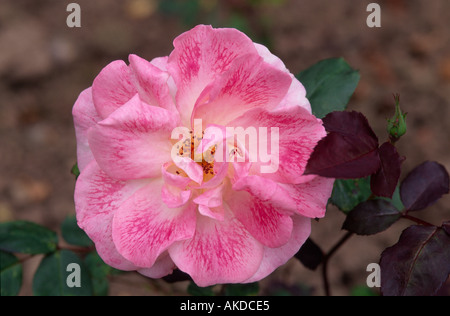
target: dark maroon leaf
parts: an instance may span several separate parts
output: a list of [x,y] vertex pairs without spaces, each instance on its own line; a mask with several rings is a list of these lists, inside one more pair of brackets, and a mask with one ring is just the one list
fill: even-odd
[[423,163],[411,171],[401,184],[400,189],[401,198],[406,210],[411,211],[421,210],[433,204],[443,195],[449,193],[449,174],[443,166],[436,162],[430,162],[428,161]]
[[[323,120],[323,124],[327,132],[334,132],[338,133],[342,135],[353,137],[356,135],[360,136],[362,140],[369,143],[371,147],[375,146],[378,147],[378,140],[376,135],[371,128],[367,119],[362,113],[354,111],[337,111],[329,113]],[[358,135],[363,134],[365,135]]]
[[396,188],[401,172],[401,164],[402,160],[397,151],[396,147],[387,141],[386,143],[382,144],[378,150],[379,155],[381,163],[380,168],[371,178],[371,187],[372,193],[378,196],[384,197],[391,198]]
[[392,205],[389,201],[379,199],[375,200],[370,200],[362,203],[355,207],[349,214],[348,214],[342,228],[359,235],[372,235],[383,231],[387,229],[401,217],[401,214],[394,205]]
[[448,235],[450,235],[450,221],[446,221],[448,222],[444,222],[442,226],[444,230],[445,230]]
[[295,256],[295,257],[301,261],[304,266],[312,270],[314,270],[321,264],[323,260],[324,254],[320,247],[313,241],[309,237]]
[[377,152],[378,146],[378,139],[370,127],[367,120],[362,113],[354,112],[333,112],[328,114],[323,120],[324,126],[328,133],[316,146],[308,162],[306,169],[305,174],[315,174],[326,177],[349,179],[362,178],[374,173],[380,168],[380,160]]
[[412,226],[403,231],[397,244],[387,249],[382,253],[380,262],[381,270],[381,291],[384,296],[434,296],[447,279],[450,272],[450,237],[441,227],[427,226]]

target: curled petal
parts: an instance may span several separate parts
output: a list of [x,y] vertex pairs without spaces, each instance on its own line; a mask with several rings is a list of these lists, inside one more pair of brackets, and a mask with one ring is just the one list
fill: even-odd
[[209,207],[205,205],[199,205],[198,208],[200,214],[211,218],[219,221],[223,221],[225,217],[225,211],[223,206],[221,205],[220,205],[216,207]]
[[162,188],[161,195],[162,201],[170,208],[177,208],[182,206],[186,204],[189,200],[192,192],[188,190],[182,190],[176,186],[164,185]]
[[176,166],[183,170],[188,176],[190,179],[198,183],[198,184],[202,184],[203,180],[203,168],[196,162],[190,158],[188,157],[176,157],[175,162]]
[[177,169],[179,169],[174,163],[170,162],[168,162],[163,165],[161,169],[162,173],[163,179],[166,185],[174,186],[179,188],[182,189],[186,188],[188,184],[192,181],[189,177],[181,175],[181,172]]
[[159,256],[154,265],[150,268],[145,268],[137,270],[139,273],[150,278],[158,279],[170,274],[171,274],[176,267],[169,255],[167,251]]
[[175,104],[170,92],[168,82],[169,74],[151,63],[135,55],[130,55],[129,58],[133,76],[132,77],[135,81],[135,85],[141,99],[142,100],[150,105],[159,106],[170,111],[176,111]]
[[129,67],[122,60],[118,60],[112,62],[103,69],[95,79],[92,86],[92,91],[94,103],[97,111],[102,118],[106,118],[117,109],[129,101],[137,92],[137,90],[133,83],[133,81]]

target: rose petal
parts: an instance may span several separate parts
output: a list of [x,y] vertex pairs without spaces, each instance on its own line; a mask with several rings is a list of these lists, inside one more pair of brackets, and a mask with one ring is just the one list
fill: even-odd
[[236,59],[227,71],[221,75],[202,92],[194,108],[192,118],[201,118],[206,125],[213,124],[217,124],[225,126],[233,126],[228,123],[246,112],[247,110],[260,107],[268,109],[272,109],[276,107],[285,96],[292,82],[290,75],[275,68],[264,62],[260,56],[253,54],[248,54]]
[[151,63],[135,55],[130,55],[129,57],[130,65],[137,90],[142,101],[154,106],[159,106],[170,111],[176,111],[175,105],[169,90],[169,87],[167,83],[169,78],[169,74],[155,66]]
[[170,208],[177,208],[182,206],[186,204],[189,200],[191,196],[192,192],[189,190],[182,190],[179,188],[175,186],[167,185],[167,184],[162,187],[161,196],[162,201]]
[[257,272],[243,283],[250,283],[258,281],[264,278],[273,272],[274,270],[283,265],[296,254],[309,236],[311,231],[311,219],[300,216],[294,216],[293,221],[294,223],[291,236],[288,242],[281,247],[275,248],[264,247],[264,255],[260,266]]
[[150,106],[140,101],[137,95],[126,104],[112,114],[106,119],[100,122],[88,132],[90,146],[96,160],[104,171],[112,177],[120,179],[145,178],[161,175],[161,165],[171,160],[171,152],[170,133],[177,123],[177,115],[159,107]]
[[113,240],[120,254],[135,264],[136,266],[149,268],[153,266],[158,257],[174,242],[190,238],[194,235],[196,218],[195,213],[195,205],[191,203],[181,208],[168,208],[162,201],[160,195],[156,193],[161,191],[163,180],[153,180],[149,184],[142,188],[120,206],[114,216],[112,228]]
[[88,130],[97,123],[101,119],[94,106],[92,95],[92,89],[88,88],[81,93],[75,103],[72,111],[77,142],[77,161],[79,170],[82,172],[85,168],[94,158],[94,157],[89,146],[87,134]]
[[263,58],[264,62],[265,62],[274,67],[284,72],[289,73],[289,71],[284,64],[281,59],[271,53],[269,49],[265,46],[258,43],[254,43],[256,49],[259,55]]
[[239,283],[247,279],[255,273],[259,266],[263,255],[263,246],[253,238],[239,221],[235,218],[231,217],[231,212],[225,211],[225,221],[218,221],[205,216],[198,217],[194,238],[173,244],[169,249],[169,253],[172,259],[179,269],[189,274],[198,286],[203,287],[216,284],[227,283]]
[[[190,182],[192,181],[189,177],[181,175],[180,171],[176,170],[179,168],[172,162],[168,162],[163,165],[161,169],[164,182],[168,185],[175,186],[182,189],[185,189]],[[179,174],[175,173],[178,171]]]
[[315,178],[307,182],[296,184],[280,184],[281,187],[289,193],[291,200],[293,200],[296,206],[296,212],[297,214],[312,218],[321,218],[325,216],[326,208],[327,204],[332,192],[334,181],[335,179],[316,176]]
[[224,197],[224,203],[228,205],[236,217],[252,235],[253,237],[264,245],[270,247],[279,247],[283,245],[289,240],[292,229],[292,220],[290,216],[281,213],[269,202],[265,202],[253,195],[245,191],[233,191],[231,195]]
[[168,65],[168,69],[172,76],[178,89],[176,97],[177,108],[182,116],[182,121],[185,126],[189,126],[193,107],[204,88],[213,81],[216,76],[226,71],[237,57],[249,53],[257,54],[253,43],[246,35],[234,29],[214,29],[210,26],[200,25],[193,29],[177,37],[174,41],[174,50],[169,57]]
[[222,205],[215,207],[209,207],[205,205],[199,205],[198,207],[199,213],[203,215],[219,221],[223,221],[225,217],[225,211]]
[[117,109],[126,103],[137,93],[137,89],[135,88],[129,67],[122,60],[118,60],[112,62],[103,69],[95,79],[92,86],[92,91],[94,103],[97,111],[102,118],[106,118]]
[[193,202],[200,205],[204,205],[210,207],[217,207],[222,205],[223,186],[218,186],[218,187],[208,190],[195,198]]
[[196,162],[190,158],[188,157],[183,157],[179,156],[181,157],[176,157],[175,161],[175,165],[181,169],[187,174],[190,179],[198,183],[198,184],[202,184],[203,180],[203,168]]
[[268,203],[275,209],[282,214],[289,215],[293,215],[297,210],[297,202],[291,197],[291,193],[278,183],[272,180],[256,175],[252,175],[250,176],[246,176],[238,177],[232,186],[233,190],[238,191],[244,190],[262,202]]
[[309,102],[306,96],[306,90],[302,84],[292,75],[281,60],[276,56],[271,53],[268,48],[263,45],[255,43],[255,46],[257,50],[259,55],[263,58],[265,62],[276,68],[289,74],[292,78],[292,82],[290,87],[286,95],[280,103],[277,108],[288,106],[300,106],[306,109],[311,114],[311,107]]
[[80,175],[76,183],[75,193],[74,197],[78,224],[87,234],[95,244],[98,253],[107,264],[115,268],[123,270],[135,270],[135,265],[130,262],[118,253],[112,239],[112,223],[113,217],[118,208],[127,198],[131,196],[140,188],[145,185],[145,181],[141,180],[127,181],[120,181],[112,179],[101,170],[95,161],[92,161],[84,170]]
[[[270,112],[263,109],[253,109],[231,122],[229,126],[239,126],[245,128],[251,127],[258,128],[258,160],[252,163],[252,172],[257,174],[264,173],[264,176],[278,182],[285,183],[300,183],[300,177],[303,173],[310,156],[319,140],[324,137],[326,133],[321,121],[300,107],[289,107]],[[264,163],[263,160],[262,149],[267,155],[270,163]],[[278,150],[272,148],[272,140],[274,141],[274,145],[278,145]],[[266,135],[261,134],[261,128],[266,128]],[[278,135],[271,133],[278,130]],[[248,149],[248,142],[245,147]]]
[[171,274],[176,267],[169,255],[167,251],[159,256],[154,265],[150,268],[146,268],[137,270],[139,273],[150,278],[158,279],[170,274]]

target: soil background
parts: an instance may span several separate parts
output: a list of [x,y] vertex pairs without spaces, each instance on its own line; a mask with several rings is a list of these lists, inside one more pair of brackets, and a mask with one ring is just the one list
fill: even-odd
[[[0,7],[0,221],[19,220],[33,221],[59,231],[60,224],[67,215],[74,213],[73,192],[76,179],[69,172],[76,160],[76,145],[71,110],[79,93],[90,85],[100,70],[110,62],[117,59],[127,60],[128,54],[133,53],[147,59],[168,55],[172,49],[172,39],[198,23],[239,27],[256,41],[266,43],[294,74],[323,59],[333,57],[344,57],[350,65],[360,71],[361,80],[348,108],[365,113],[381,142],[386,139],[386,119],[394,114],[392,93],[401,94],[401,106],[407,113],[408,132],[398,144],[398,149],[407,159],[403,165],[402,178],[417,165],[426,160],[438,161],[450,171],[450,0],[378,0],[381,7],[381,28],[369,28],[366,24],[368,1],[295,0],[225,1],[214,0],[184,1],[166,0],[76,1],[81,7],[81,28],[69,28],[66,24],[68,1],[44,0],[2,0]],[[364,286],[368,273],[365,269],[369,263],[378,262],[381,250],[396,243],[401,231],[411,223],[399,222],[386,232],[370,237],[353,237],[332,259],[329,270],[333,295],[349,295],[356,286]],[[319,271],[311,272],[293,259],[261,282],[260,294],[270,294],[272,288],[287,287],[292,294],[324,295]],[[168,284],[161,280],[150,280],[135,273],[127,273],[111,278],[110,295],[169,295],[186,294],[187,282]],[[313,225],[312,238],[327,251],[344,233],[340,228],[345,216],[330,205],[326,217]],[[446,196],[427,210],[415,215],[436,224],[450,218],[450,197]],[[42,258],[38,256],[26,262],[24,280],[20,295],[31,295],[32,276]]]

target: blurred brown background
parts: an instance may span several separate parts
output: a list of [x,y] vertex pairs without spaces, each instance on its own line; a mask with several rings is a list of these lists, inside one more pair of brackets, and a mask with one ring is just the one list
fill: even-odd
[[[349,108],[365,113],[381,141],[386,140],[385,119],[394,114],[392,93],[401,93],[401,107],[408,112],[408,131],[398,145],[399,151],[408,158],[403,165],[403,177],[416,165],[426,160],[439,161],[450,171],[450,0],[378,0],[382,10],[382,28],[368,28],[366,24],[368,1],[342,0],[234,0],[230,1],[210,0],[130,0],[112,1],[2,0],[0,7],[0,221],[23,219],[33,221],[56,230],[66,215],[74,213],[73,192],[75,181],[69,171],[76,160],[76,147],[71,112],[71,108],[79,93],[90,85],[100,70],[112,60],[126,58],[131,52],[147,59],[168,55],[172,49],[172,40],[180,33],[199,23],[235,27],[244,31],[255,41],[264,43],[283,60],[292,73],[296,73],[325,58],[342,56],[361,73],[361,80]],[[378,262],[381,251],[396,242],[402,229],[411,223],[400,222],[386,232],[372,237],[353,237],[333,259],[330,265],[330,276],[333,295],[349,295],[356,285],[364,285],[367,276],[366,267],[370,262]],[[320,272],[307,271],[297,260],[292,260],[261,283],[261,294],[270,294],[270,289],[286,283],[295,294],[323,295]],[[185,294],[187,282],[171,285],[159,280],[150,280],[132,273],[113,277],[110,291],[112,295],[160,295]],[[333,207],[329,207],[327,218],[313,223],[312,237],[327,251],[343,233],[340,228],[345,217]],[[446,196],[434,206],[416,215],[437,224],[450,217],[450,197]],[[81,5],[81,28],[68,28],[66,7],[71,1]],[[39,261],[38,257],[27,262],[21,294],[31,295],[31,279]]]

